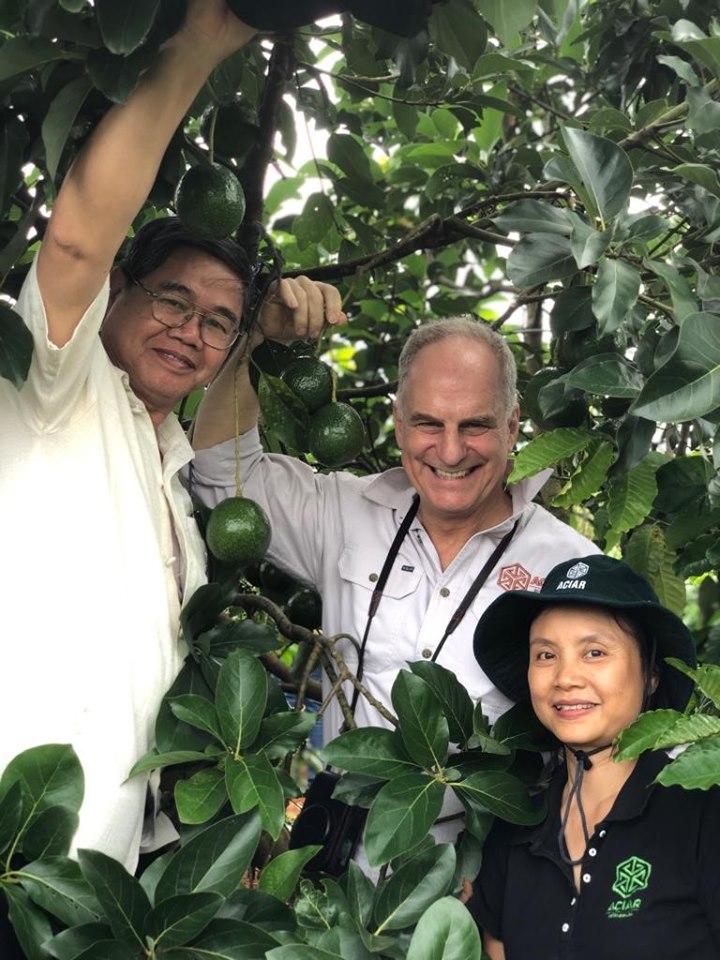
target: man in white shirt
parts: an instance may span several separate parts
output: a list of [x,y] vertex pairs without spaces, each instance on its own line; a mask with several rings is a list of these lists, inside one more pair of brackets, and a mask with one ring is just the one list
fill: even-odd
[[[171,218],[141,231],[129,256],[113,270],[113,259],[151,188],[169,140],[213,68],[251,39],[253,32],[230,13],[223,0],[190,0],[184,25],[165,45],[126,103],[107,112],[66,177],[58,195],[38,254],[16,306],[33,333],[35,346],[31,372],[21,391],[1,380],[0,491],[4,508],[0,581],[3,585],[3,677],[0,771],[20,750],[46,742],[72,743],[85,769],[85,796],[74,846],[99,849],[133,869],[139,854],[147,781],[143,776],[125,782],[131,766],[151,745],[160,699],[177,674],[185,652],[178,636],[180,606],[205,579],[205,553],[179,473],[193,454],[172,409],[184,396],[212,380],[239,335],[249,264],[234,243],[198,241]],[[303,334],[341,316],[339,296],[332,288],[302,279],[281,282],[261,320],[270,331],[277,322]],[[163,838],[149,836],[150,849]]]
[[[243,364],[235,385],[239,392],[241,472],[246,492],[264,506],[271,518],[273,534],[267,557],[299,579],[315,586],[323,597],[323,628],[326,635],[350,634],[356,642],[341,640],[338,647],[350,668],[357,672],[359,645],[362,649],[362,678],[373,697],[391,709],[390,691],[398,671],[409,661],[431,659],[453,671],[492,720],[510,706],[475,663],[472,643],[475,624],[487,605],[504,589],[539,589],[548,570],[561,559],[599,551],[590,541],[532,501],[550,473],[507,487],[508,460],[519,430],[514,357],[502,337],[480,322],[457,319],[423,325],[411,335],[400,359],[400,382],[394,410],[396,436],[402,452],[402,467],[362,478],[346,471],[321,475],[296,459],[262,452],[256,428],[258,406]],[[234,464],[234,444],[225,442],[236,427],[227,410],[232,371],[226,370],[201,405],[194,432],[196,483],[207,497],[222,497]],[[409,521],[371,622],[368,608],[404,519]],[[358,726],[389,724],[362,695],[354,707]],[[331,740],[340,730],[344,718],[335,700],[324,713],[324,740]],[[470,587],[483,570],[484,580],[473,594]],[[346,696],[352,701],[352,688],[345,684]]]

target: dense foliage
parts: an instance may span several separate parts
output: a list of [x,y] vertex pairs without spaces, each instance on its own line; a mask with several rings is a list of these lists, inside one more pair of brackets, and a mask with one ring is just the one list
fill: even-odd
[[[700,0],[449,0],[434,7],[427,35],[401,39],[345,17],[256,43],[216,71],[169,148],[140,222],[172,210],[176,184],[187,167],[212,158],[238,172],[248,201],[241,237],[273,269],[305,273],[339,284],[352,322],[320,347],[337,372],[337,396],[360,412],[371,440],[352,468],[372,472],[398,461],[388,417],[398,354],[409,329],[428,318],[469,313],[501,329],[516,352],[521,380],[523,424],[513,478],[554,466],[551,506],[650,578],[664,603],[691,618],[704,660],[720,662],[717,575],[720,522],[720,282],[717,271],[720,230],[720,35],[713,5]],[[192,913],[177,940],[164,933],[167,957],[206,956],[185,946],[206,935],[230,957],[264,956],[272,935],[272,958],[477,956],[477,944],[451,901],[429,902],[458,888],[455,852],[422,849],[401,883],[376,889],[356,869],[342,882],[304,888],[293,915],[220,886],[211,866],[231,842],[217,819],[207,865],[185,872],[182,852],[139,885],[116,877],[133,933],[98,886],[107,867],[90,854],[76,868],[63,859],[78,798],[69,788],[56,792],[20,765],[21,773],[2,781],[3,888],[26,929],[29,957],[113,957],[109,947],[85,950],[101,929],[144,957],[163,930]],[[0,275],[7,300],[0,302],[0,374],[21,385],[30,357],[27,333],[10,308],[42,233],[59,182],[90,130],[112,101],[121,103],[183,13],[176,0],[0,0]],[[249,591],[252,619],[199,629],[185,616],[194,653],[169,717],[204,718],[204,740],[183,727],[182,748],[200,752],[200,767],[180,790],[191,807],[211,769],[212,818],[230,803],[244,838],[228,858],[241,875],[248,867],[257,821],[242,786],[257,780],[211,762],[227,752],[228,723],[188,696],[211,704],[223,669],[226,684],[238,683],[253,661],[228,652],[239,643],[290,685],[293,671],[273,652],[284,639],[312,642]],[[275,837],[291,787],[281,759],[309,732],[270,695],[256,710],[242,755],[272,789],[259,823]],[[258,381],[267,445],[301,455],[306,416],[278,378],[289,353],[265,347]],[[437,690],[444,682],[409,672],[400,683],[427,704],[437,737],[449,707]],[[453,744],[471,740],[488,757],[508,754],[465,706]],[[71,937],[49,954],[39,947],[49,929],[37,906],[46,907],[61,925],[91,924],[86,937]],[[384,761],[413,766],[407,776],[428,778],[431,766],[405,744],[384,745]],[[260,884],[286,901],[304,862],[300,856]],[[15,873],[43,857],[60,858],[51,883]],[[634,743],[671,742],[673,718],[665,716]],[[223,924],[254,924],[241,951]],[[682,730],[687,739],[720,739],[714,725]],[[63,753],[47,762],[73,778],[72,759]],[[717,704],[717,690],[703,673],[699,690]],[[278,728],[281,747],[267,752],[267,727]],[[315,155],[297,148],[311,129]],[[296,938],[314,946],[277,946]],[[310,656],[300,692],[309,689]],[[419,917],[423,935],[410,939]],[[687,578],[694,586],[686,609]]]

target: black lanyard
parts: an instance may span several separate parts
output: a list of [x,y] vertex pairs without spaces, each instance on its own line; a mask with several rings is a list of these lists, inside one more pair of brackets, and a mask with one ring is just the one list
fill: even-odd
[[[419,496],[415,494],[411,506],[403,520],[389,549],[376,585],[371,596],[366,624],[358,656],[357,679],[361,681],[363,674],[364,655],[371,625],[382,597],[385,586],[401,545],[406,536],[419,508]],[[512,539],[519,523],[519,517],[513,526],[497,545],[493,552],[476,577],[447,624],[443,635],[430,660],[435,662],[448,638],[455,630],[462,620],[470,605],[486,581]],[[353,716],[359,697],[359,691],[356,687],[350,707]]]

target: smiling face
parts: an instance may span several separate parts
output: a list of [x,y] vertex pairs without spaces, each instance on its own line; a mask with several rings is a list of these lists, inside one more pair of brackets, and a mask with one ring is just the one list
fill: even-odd
[[[137,285],[128,285],[122,272],[115,272],[111,281],[111,303],[103,323],[101,334],[104,346],[112,362],[128,374],[133,391],[144,402],[156,427],[183,397],[209,382],[225,360],[228,350],[219,350],[205,345],[200,336],[200,318],[196,315],[182,327],[168,328],[153,318],[151,298]],[[230,268],[211,256],[195,249],[182,247],[171,254],[159,268],[142,278],[143,285],[153,292],[174,292],[191,301],[201,309],[224,314],[240,320],[243,301],[243,284]]]
[[638,640],[617,623],[611,614],[602,609],[588,606],[557,606],[544,609],[531,625],[528,676],[532,706],[541,723],[562,742],[576,749],[589,749],[611,743],[624,727],[636,719],[642,708],[645,690],[644,669]]
[[508,458],[518,432],[518,411],[516,406],[510,414],[505,410],[497,361],[491,349],[481,341],[457,336],[433,342],[423,347],[415,357],[406,378],[401,399],[394,412],[396,438],[402,452],[402,464],[412,485],[420,496],[420,515],[424,522],[455,523],[478,530],[488,529],[511,514],[511,501],[504,489]]

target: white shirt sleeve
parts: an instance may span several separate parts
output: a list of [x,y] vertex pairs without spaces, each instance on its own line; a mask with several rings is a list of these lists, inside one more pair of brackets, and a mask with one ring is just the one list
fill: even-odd
[[46,314],[37,279],[37,260],[32,265],[21,291],[15,309],[23,318],[33,336],[34,344],[33,357],[28,377],[19,394],[20,408],[31,427],[39,432],[52,432],[59,429],[91,399],[88,389],[93,363],[107,365],[109,361],[99,338],[99,330],[107,308],[109,285],[107,281],[84,315],[69,342],[60,348],[49,340]]

